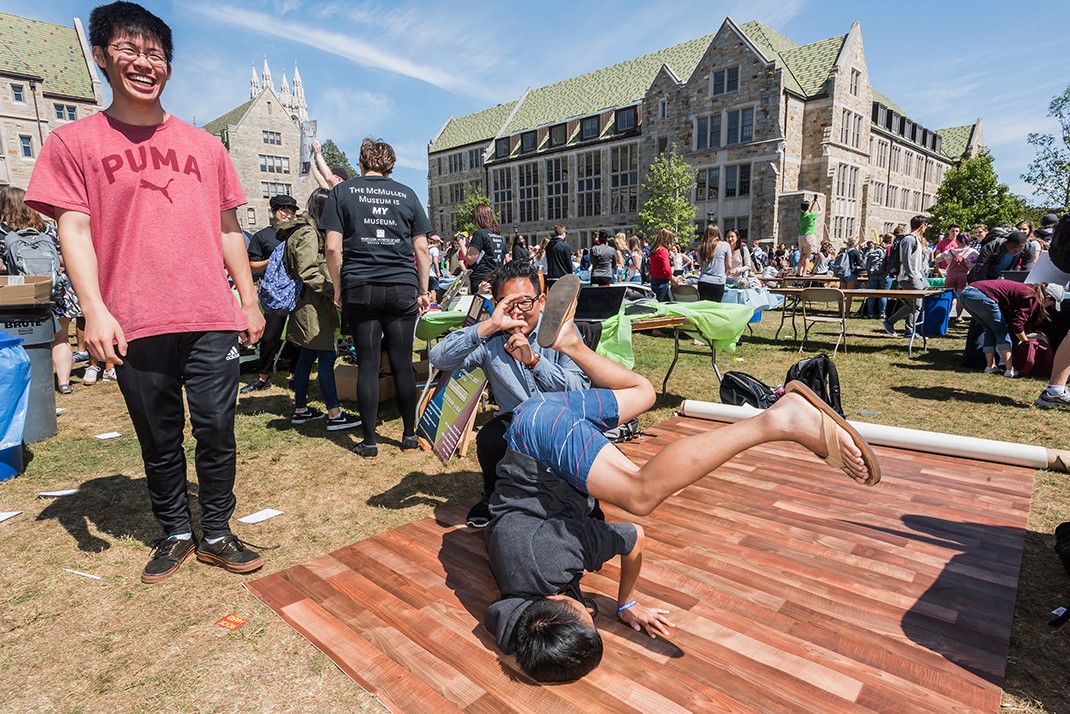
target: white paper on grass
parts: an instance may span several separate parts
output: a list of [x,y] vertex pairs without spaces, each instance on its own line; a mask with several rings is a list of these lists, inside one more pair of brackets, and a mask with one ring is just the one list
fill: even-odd
[[1056,617],[1060,617],[1066,613],[1067,608],[1063,607],[1059,607],[1050,613]]
[[59,407],[61,408],[56,408],[56,412],[57,416],[61,414],[66,411],[66,408],[63,408]]
[[21,511],[15,511],[11,512],[0,512],[0,522],[4,521],[22,513]]
[[254,524],[283,514],[285,512],[274,509],[268,508],[238,519],[239,522],[250,524]]
[[118,432],[109,432],[105,433],[99,434],[96,437],[97,439],[104,440],[117,438],[122,435]]
[[78,489],[67,489],[63,490],[41,492],[37,493],[37,497],[62,497],[72,495],[77,493]]

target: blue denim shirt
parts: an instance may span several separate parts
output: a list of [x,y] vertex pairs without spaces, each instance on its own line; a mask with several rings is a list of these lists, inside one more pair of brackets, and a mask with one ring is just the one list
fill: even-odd
[[431,349],[429,357],[432,366],[444,370],[483,368],[497,403],[503,413],[512,412],[516,406],[536,393],[587,389],[590,385],[589,379],[569,357],[555,350],[541,348],[537,342],[538,327],[541,323],[541,315],[539,323],[528,336],[532,352],[540,356],[540,361],[531,371],[504,349],[509,336],[506,332],[498,332],[485,339],[477,333],[478,325],[474,325],[451,332]]

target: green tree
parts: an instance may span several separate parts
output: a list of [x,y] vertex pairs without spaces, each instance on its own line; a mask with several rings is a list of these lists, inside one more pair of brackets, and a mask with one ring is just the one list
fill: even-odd
[[459,207],[454,227],[454,231],[464,231],[470,236],[476,228],[474,224],[472,216],[474,208],[479,204],[484,203],[492,206],[490,198],[485,195],[481,184],[471,185],[466,189],[464,199]]
[[697,209],[691,200],[696,183],[696,172],[677,152],[674,143],[667,152],[658,156],[650,165],[642,185],[646,199],[638,215],[637,228],[640,234],[650,239],[662,229],[667,228],[672,230],[678,241],[690,242],[694,232],[694,222]]
[[945,231],[948,224],[957,223],[966,231],[976,224],[981,223],[991,226],[1006,222],[1012,224],[1020,220],[1025,210],[1022,200],[1011,192],[1008,186],[999,182],[993,166],[993,158],[987,150],[963,161],[959,166],[948,171],[936,194],[936,202],[929,210],[931,221],[927,237],[935,238]]
[[346,170],[351,178],[357,175],[357,172],[350,163],[345,153],[334,143],[332,139],[326,139],[321,145],[321,149],[324,159],[329,167],[340,166]]
[[1037,155],[1020,178],[1035,187],[1038,196],[1058,213],[1070,209],[1070,85],[1060,95],[1054,97],[1049,105],[1047,116],[1054,118],[1059,123],[1060,129],[1059,134],[1029,133],[1027,140],[1034,148]]

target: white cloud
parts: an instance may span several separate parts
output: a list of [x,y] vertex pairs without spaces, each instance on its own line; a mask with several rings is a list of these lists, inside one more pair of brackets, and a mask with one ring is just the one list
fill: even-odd
[[465,72],[452,70],[447,62],[431,63],[419,61],[394,51],[386,46],[363,40],[353,27],[346,32],[338,32],[288,18],[281,23],[278,16],[227,5],[193,5],[188,8],[201,15],[247,31],[256,32],[305,45],[372,68],[384,70],[419,80],[448,91],[484,100],[492,100],[496,95]]

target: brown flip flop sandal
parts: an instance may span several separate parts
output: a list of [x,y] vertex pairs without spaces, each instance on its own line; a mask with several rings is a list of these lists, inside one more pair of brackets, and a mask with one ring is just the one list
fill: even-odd
[[837,434],[836,426],[847,432],[860,451],[869,476],[865,482],[865,486],[874,486],[881,481],[881,469],[873,450],[860,434],[813,391],[802,382],[793,381],[784,386],[785,392],[797,394],[820,411],[825,444],[829,455],[824,459],[825,463],[835,468],[841,468],[844,464]]
[[537,339],[539,345],[544,348],[552,347],[563,325],[574,316],[578,296],[581,286],[579,278],[575,275],[567,275],[558,279],[548,291],[545,306],[542,313]]

